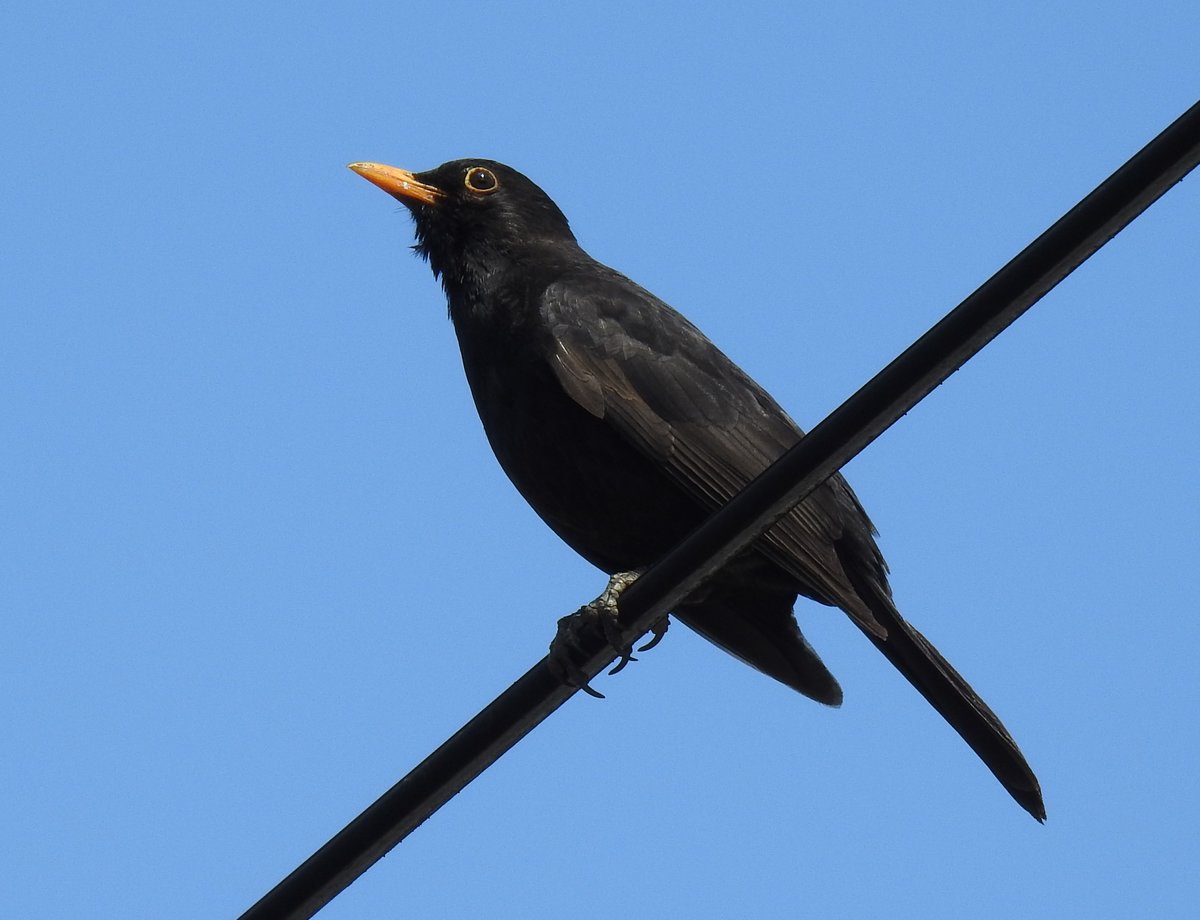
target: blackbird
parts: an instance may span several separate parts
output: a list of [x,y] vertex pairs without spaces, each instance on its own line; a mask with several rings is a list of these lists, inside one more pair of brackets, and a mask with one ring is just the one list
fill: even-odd
[[[608,574],[640,570],[654,563],[804,435],[777,402],[682,315],[625,276],[593,259],[579,246],[565,216],[543,190],[511,167],[486,159],[461,159],[419,174],[371,162],[349,167],[405,204],[415,221],[416,252],[426,259],[444,288],[471,392],[491,446],[503,470],[541,518],[573,549]],[[894,605],[874,527],[845,479],[836,473],[673,613],[678,619],[729,653],[812,699],[835,706],[843,700],[841,688],[803,636],[791,610],[798,595],[841,609],[967,742],[1019,804],[1040,821],[1046,817],[1038,781],[1001,721],[929,641],[903,618]]]

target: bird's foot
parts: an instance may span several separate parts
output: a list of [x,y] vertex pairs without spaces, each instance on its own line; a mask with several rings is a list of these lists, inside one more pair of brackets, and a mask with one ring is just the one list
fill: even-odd
[[[619,661],[609,674],[616,674],[630,662],[634,661],[632,643],[624,638],[618,618],[618,606],[621,593],[640,576],[640,570],[614,574],[600,596],[574,613],[560,619],[556,635],[550,646],[549,664],[553,672],[565,683],[583,690],[594,697],[603,698],[602,694],[590,687],[586,676],[576,663],[576,659],[588,646],[588,639],[594,639],[598,632],[607,644],[619,654]],[[659,642],[667,629],[665,617],[653,626],[654,639],[638,651],[651,648]]]
[[588,682],[588,676],[578,663],[590,650],[595,648],[597,633],[604,636],[605,641],[616,648],[610,637],[615,629],[619,637],[615,616],[597,607],[593,601],[559,620],[556,634],[549,647],[548,664],[552,672],[564,684],[579,689],[596,698],[604,698],[603,694],[593,689]]

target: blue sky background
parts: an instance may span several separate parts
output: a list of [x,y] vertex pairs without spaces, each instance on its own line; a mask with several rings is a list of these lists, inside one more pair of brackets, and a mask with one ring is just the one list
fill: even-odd
[[[1195,100],[1200,86],[1200,5],[1179,3],[817,4],[93,4],[48,2],[0,11],[1,162],[0,697],[0,916],[229,918],[241,912],[545,653],[555,619],[598,593],[604,580],[545,530],[496,468],[470,403],[441,291],[410,253],[411,225],[399,206],[344,167],[363,158],[419,169],[468,154],[498,158],[528,173],[559,202],[586,248],[681,308],[810,427]],[[682,628],[619,677],[600,681],[606,702],[577,697],[326,909],[321,917],[1169,917],[1190,915],[1199,892],[1197,522],[1200,177],[1169,194],[846,470],[881,531],[899,603],[1004,717],[1043,782],[1050,821],[1037,826],[839,612],[801,603],[801,622],[847,691],[841,711],[826,710],[737,664]]]

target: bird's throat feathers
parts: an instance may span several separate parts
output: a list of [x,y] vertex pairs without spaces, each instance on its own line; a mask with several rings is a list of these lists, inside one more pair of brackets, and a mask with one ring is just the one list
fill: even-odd
[[504,239],[486,231],[485,227],[470,227],[467,222],[460,222],[453,233],[445,232],[441,226],[440,215],[414,213],[416,244],[413,248],[416,253],[428,262],[434,274],[440,281],[452,306],[455,301],[464,297],[474,299],[485,296],[492,291],[500,278],[511,271],[513,262],[509,247]]
[[[520,295],[547,279],[539,278],[547,264],[535,257],[542,254],[541,239],[520,236],[516,233],[495,233],[495,227],[466,228],[460,221],[452,234],[440,233],[436,220],[430,221],[426,215],[414,214],[417,243],[412,249],[427,262],[446,293],[449,315],[456,324],[522,326],[535,318],[518,315],[519,309],[499,311],[497,305],[524,303],[528,299]],[[572,236],[568,236],[570,249],[582,256]],[[531,258],[540,268],[531,265]]]

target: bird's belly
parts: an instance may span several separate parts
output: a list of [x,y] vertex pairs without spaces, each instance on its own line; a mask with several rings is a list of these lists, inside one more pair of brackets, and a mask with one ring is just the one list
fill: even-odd
[[504,471],[536,512],[566,543],[599,568],[611,572],[630,570],[655,563],[708,515],[706,510],[603,419],[596,418],[571,400],[547,369],[508,366],[490,367],[471,381],[476,404],[491,446]]

